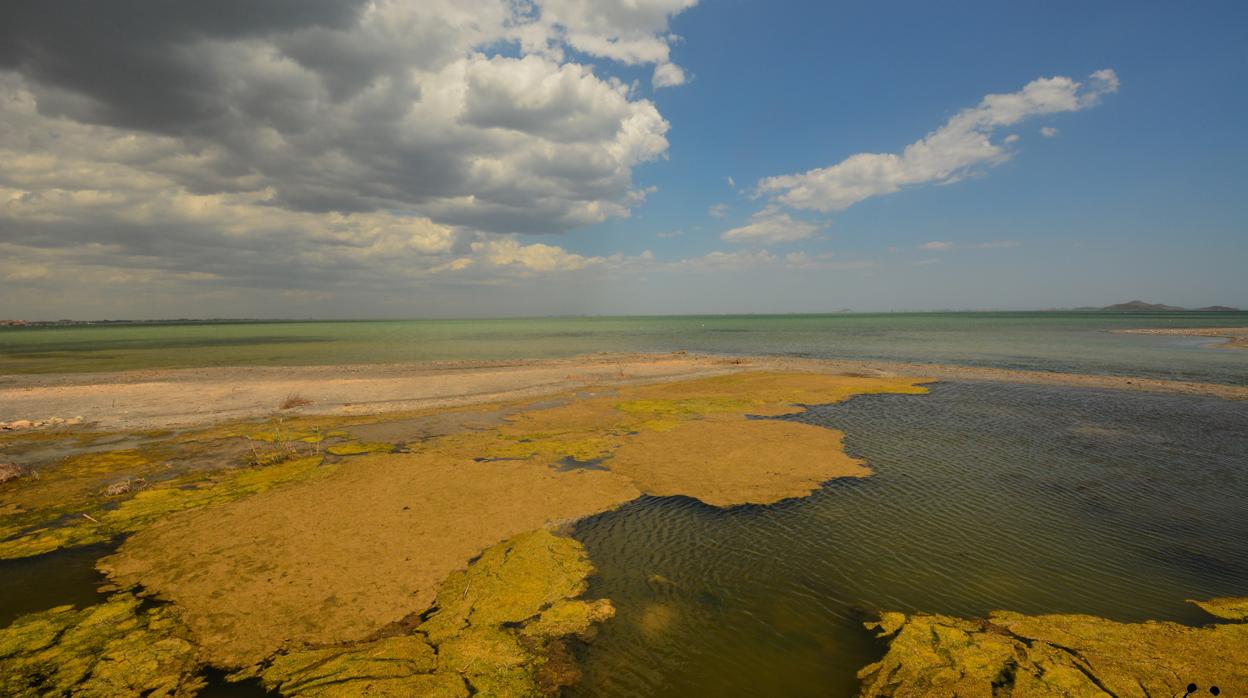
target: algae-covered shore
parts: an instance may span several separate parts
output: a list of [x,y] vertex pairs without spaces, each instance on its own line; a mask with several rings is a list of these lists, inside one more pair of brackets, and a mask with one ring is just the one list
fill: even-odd
[[[783,372],[736,359],[677,356],[611,361],[529,367],[518,376],[479,378],[479,394],[452,399],[449,385],[429,390],[422,400],[464,403],[419,406],[400,400],[365,410],[341,403],[267,407],[267,416],[157,429],[142,417],[143,430],[93,422],[0,432],[0,460],[13,459],[17,476],[0,486],[0,559],[22,558],[100,543],[115,545],[97,564],[109,582],[98,605],[60,606],[23,616],[0,632],[0,689],[13,695],[193,695],[203,687],[206,666],[226,671],[231,681],[254,680],[283,695],[550,695],[578,680],[575,648],[615,615],[612,600],[589,593],[594,561],[569,533],[569,524],[648,495],[690,497],[720,508],[805,497],[829,480],[870,476],[870,465],[843,452],[841,432],[777,417],[867,394],[925,394],[928,379],[894,375],[877,368],[834,374],[816,363],[787,362]],[[904,653],[907,627],[999,627],[1002,622],[887,616],[881,621],[894,638],[884,661],[924,677],[945,654]],[[1232,657],[1240,629],[1193,635],[1210,657]],[[866,695],[906,695],[896,671],[864,671]],[[1202,605],[1239,628],[1242,599],[1220,599]],[[1136,643],[1145,625],[1113,629]],[[1191,627],[1167,630],[1182,643]],[[1014,667],[1023,649],[1010,644]]]
[[[828,479],[869,475],[866,465],[842,453],[839,433],[818,427],[754,417],[777,416],[867,393],[923,393],[922,379],[791,373],[731,373],[689,380],[598,386],[542,399],[367,417],[292,415],[178,431],[120,435],[79,427],[6,433],[5,451],[27,460],[27,472],[0,491],[3,525],[0,558],[17,558],[110,540],[123,540],[116,552],[98,561],[114,593],[97,608],[57,608],[18,619],[0,641],[7,690],[13,693],[147,691],[165,695],[193,695],[205,665],[230,670],[233,678],[255,677],[286,695],[421,694],[539,695],[574,680],[576,669],[563,645],[612,615],[610,600],[581,600],[591,568],[579,544],[559,534],[568,523],[646,495],[688,495],[715,505],[764,504],[806,495]],[[93,621],[99,614],[125,619],[119,624]],[[135,603],[136,594],[155,599],[155,606]],[[37,465],[40,456],[71,453]],[[137,667],[121,671],[105,661]]]

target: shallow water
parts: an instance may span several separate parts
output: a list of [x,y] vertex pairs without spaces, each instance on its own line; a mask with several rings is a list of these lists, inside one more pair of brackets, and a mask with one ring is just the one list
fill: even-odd
[[589,593],[612,598],[619,612],[583,654],[585,677],[575,696],[812,696],[851,695],[857,690],[856,671],[884,652],[861,625],[872,609],[917,610],[974,616],[1001,608],[1030,613],[1081,612],[1132,622],[1152,618],[1199,624],[1213,620],[1183,600],[1248,592],[1248,404],[1213,399],[1030,386],[942,383],[925,396],[861,396],[839,405],[814,407],[792,419],[845,430],[847,451],[871,462],[874,477],[834,481],[811,497],[770,506],[719,510],[685,498],[649,498],[583,522],[575,529],[600,571]]
[[728,354],[752,354],[946,363],[1248,384],[1248,350],[1204,347],[1220,342],[1213,338],[1113,334],[1108,330],[1147,327],[1248,326],[1248,313],[1034,313],[960,313],[564,318],[350,322],[295,322],[30,328],[0,328],[0,374],[121,370],[162,367],[314,365],[442,360],[475,360],[558,357],[599,352],[663,352],[680,350]]

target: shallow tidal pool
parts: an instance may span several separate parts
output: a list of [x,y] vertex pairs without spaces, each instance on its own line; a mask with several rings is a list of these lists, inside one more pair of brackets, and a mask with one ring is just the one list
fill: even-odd
[[926,395],[870,395],[811,409],[790,419],[844,430],[846,451],[867,460],[876,473],[871,478],[835,480],[811,496],[774,505],[717,509],[688,498],[646,498],[580,523],[575,530],[599,571],[587,595],[612,599],[619,613],[580,654],[584,678],[571,696],[831,696],[857,693],[856,671],[883,655],[885,647],[861,626],[875,610],[924,611],[971,617],[1002,608],[1027,613],[1086,613],[1120,621],[1165,620],[1201,625],[1215,620],[1184,600],[1248,593],[1248,403],[1193,397],[985,383],[939,383]]

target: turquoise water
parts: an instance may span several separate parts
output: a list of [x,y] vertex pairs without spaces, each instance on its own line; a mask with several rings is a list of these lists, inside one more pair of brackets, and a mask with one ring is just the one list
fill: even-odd
[[1209,381],[1248,384],[1248,351],[1204,348],[1217,339],[1113,334],[1109,330],[1148,327],[1248,326],[1248,313],[1034,313],[851,314],[786,316],[703,316],[346,322],[283,322],[130,326],[96,326],[0,329],[0,374],[99,371],[167,367],[299,365],[561,357],[598,352],[659,352],[674,351],[930,362]]

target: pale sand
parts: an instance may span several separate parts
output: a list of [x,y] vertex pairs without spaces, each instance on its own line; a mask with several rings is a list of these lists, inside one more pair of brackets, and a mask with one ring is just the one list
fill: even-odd
[[1228,340],[1227,342],[1209,345],[1216,348],[1230,347],[1237,348],[1248,348],[1248,327],[1233,327],[1229,328],[1160,328],[1116,330],[1115,332],[1121,334],[1196,336],[1197,337],[1207,337],[1222,338]]
[[621,354],[584,356],[571,359],[292,367],[250,367],[146,370],[110,373],[0,376],[0,422],[78,417],[109,431],[191,426],[268,417],[288,396],[298,394],[314,402],[296,414],[357,415],[513,400],[561,393],[583,386],[611,386],[682,379],[753,370],[863,374],[871,376],[924,376],[938,379],[1033,383],[1202,395],[1248,400],[1248,386],[1243,386],[1112,376],[1086,375],[933,364],[756,357]]

